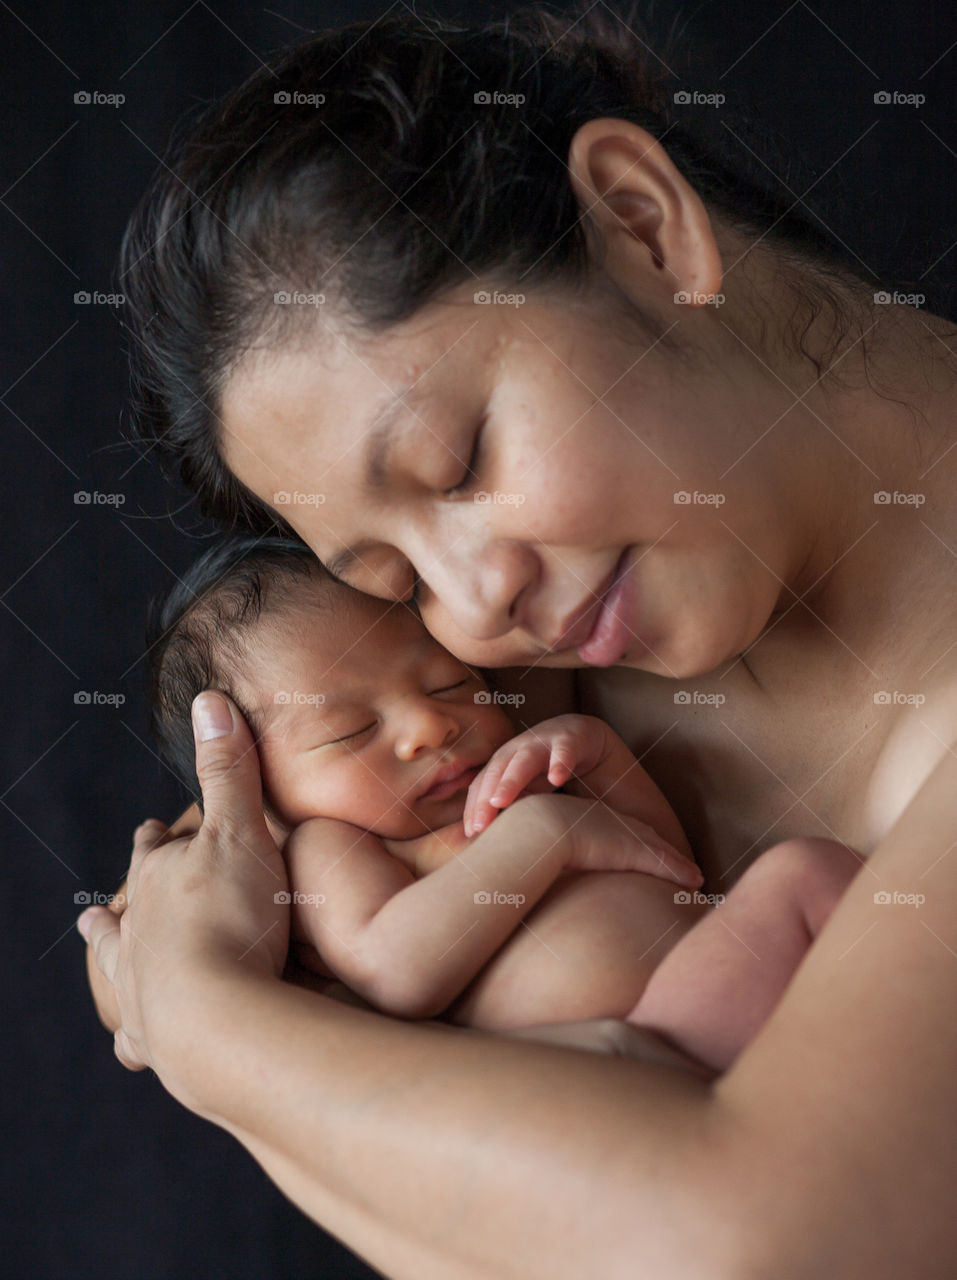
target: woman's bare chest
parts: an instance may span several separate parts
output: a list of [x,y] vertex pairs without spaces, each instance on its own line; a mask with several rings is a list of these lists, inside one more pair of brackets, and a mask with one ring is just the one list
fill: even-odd
[[846,671],[842,685],[827,682],[812,665],[783,675],[773,694],[760,687],[741,661],[708,677],[678,682],[623,669],[590,673],[582,683],[583,711],[604,717],[636,753],[674,807],[710,883],[730,886],[755,857],[777,842],[796,836],[824,836],[869,853],[875,842],[870,798],[871,782],[892,728],[899,721],[902,705],[875,703],[869,672],[853,677]]

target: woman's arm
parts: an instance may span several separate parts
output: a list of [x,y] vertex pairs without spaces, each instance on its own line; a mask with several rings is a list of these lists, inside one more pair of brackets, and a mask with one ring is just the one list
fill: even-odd
[[[923,1280],[942,1275],[957,1252],[951,1190],[957,1178],[955,1059],[957,1055],[957,858],[947,856],[957,824],[957,754],[949,754],[875,853],[837,908],[771,1018],[725,1077],[710,1086],[690,1073],[453,1028],[396,1022],[281,983],[262,965],[252,968],[235,941],[216,950],[168,936],[180,900],[208,920],[228,887],[216,937],[246,901],[229,879],[256,871],[231,832],[203,834],[185,851],[213,849],[207,883],[180,871],[144,885],[135,932],[126,933],[127,960],[121,966],[117,922],[106,912],[93,913],[98,960],[119,987],[132,1029],[123,1060],[151,1063],[175,1097],[238,1137],[288,1195],[322,1225],[389,1276],[448,1277],[633,1276],[798,1280],[831,1276]],[[256,814],[246,801],[251,779],[219,767],[220,795],[212,812]],[[161,1007],[150,1025],[139,1028],[136,975]],[[926,895],[922,906],[874,903],[876,890]],[[248,750],[248,736],[236,733],[234,760]],[[161,970],[146,947],[168,953]],[[168,950],[177,945],[190,964],[176,963]]]

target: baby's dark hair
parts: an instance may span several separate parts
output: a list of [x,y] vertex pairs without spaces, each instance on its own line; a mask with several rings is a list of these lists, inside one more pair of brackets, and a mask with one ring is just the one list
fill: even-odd
[[[682,109],[663,65],[681,52],[674,33],[665,43],[652,37],[637,5],[620,18],[603,5],[583,3],[562,15],[532,5],[496,22],[453,23],[408,9],[314,34],[180,128],[180,133],[127,227],[121,252],[120,279],[130,333],[133,433],[198,495],[200,510],[231,528],[291,532],[278,514],[231,475],[219,453],[223,391],[239,362],[255,346],[277,347],[322,331],[323,314],[370,336],[386,331],[466,282],[571,291],[595,284],[596,245],[569,180],[566,161],[572,137],[587,120],[608,116],[634,122],[658,138],[709,209],[729,227],[778,254],[784,322],[793,342],[824,374],[825,356],[804,344],[815,317],[825,314],[834,347],[872,326],[873,285],[863,283],[849,254],[719,127],[709,132],[704,112]],[[660,317],[618,291],[623,320],[674,355],[683,351]],[[322,306],[291,305],[293,291],[325,298]],[[795,184],[794,156],[774,166]]]
[[233,533],[218,540],[197,559],[165,594],[150,600],[147,620],[148,688],[151,728],[162,756],[201,806],[190,708],[194,698],[206,688],[224,691],[237,705],[257,740],[263,730],[261,707],[246,697],[237,676],[246,664],[252,628],[271,612],[280,609],[292,599],[302,600],[302,580],[312,578],[318,587],[335,584],[308,546],[294,539]]

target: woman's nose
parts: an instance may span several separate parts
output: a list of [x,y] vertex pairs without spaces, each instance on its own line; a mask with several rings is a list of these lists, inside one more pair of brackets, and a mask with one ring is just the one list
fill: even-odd
[[522,599],[525,589],[536,577],[538,570],[537,556],[531,547],[516,541],[496,541],[477,546],[464,537],[446,546],[441,553],[428,557],[420,574],[424,581],[423,606],[431,596],[460,630],[476,640],[491,640],[505,635],[522,624]]
[[401,727],[396,737],[395,753],[401,760],[412,760],[423,751],[440,749],[455,741],[461,731],[457,719],[448,712],[442,704],[424,697],[403,708]]

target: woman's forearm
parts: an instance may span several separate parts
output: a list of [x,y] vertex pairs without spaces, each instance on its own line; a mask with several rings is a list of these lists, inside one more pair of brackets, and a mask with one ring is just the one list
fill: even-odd
[[596,1271],[603,1276],[731,1277],[735,1268],[723,1253],[726,1235],[711,1229],[708,1208],[720,1179],[722,1124],[709,1085],[686,1072],[431,1024],[407,1024],[349,1007],[291,985],[225,974],[202,990],[208,1033],[182,1046],[183,1066],[166,1082],[187,1106],[233,1133],[303,1211],[390,1277],[579,1277]]

